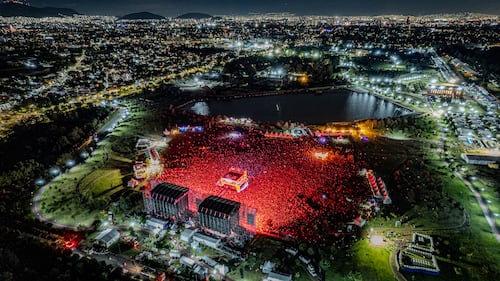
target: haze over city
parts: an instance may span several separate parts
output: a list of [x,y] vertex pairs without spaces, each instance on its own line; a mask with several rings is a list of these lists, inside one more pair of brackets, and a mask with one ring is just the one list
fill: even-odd
[[121,15],[133,12],[144,11],[154,12],[164,16],[173,17],[188,12],[202,12],[217,15],[244,15],[250,13],[288,12],[300,15],[369,15],[392,14],[418,15],[427,14],[465,12],[476,12],[494,14],[500,14],[500,2],[491,0],[408,0],[404,1],[396,0],[355,0],[351,1],[331,0],[316,0],[304,1],[300,0],[274,1],[257,0],[251,1],[221,0],[212,0],[208,1],[200,0],[105,0],[70,1],[55,0],[31,0],[33,6],[48,6],[72,8],[86,14],[92,14]]

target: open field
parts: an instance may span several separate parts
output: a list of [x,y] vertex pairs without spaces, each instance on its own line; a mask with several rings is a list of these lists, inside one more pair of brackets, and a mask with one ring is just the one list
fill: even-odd
[[[124,177],[130,176],[130,160],[115,152],[111,148],[111,144],[110,140],[113,138],[135,135],[134,131],[131,130],[132,122],[129,120],[122,121],[118,128],[113,131],[108,138],[101,140],[88,159],[62,174],[48,184],[47,188],[40,198],[41,214],[48,220],[67,225],[88,227],[96,220],[103,220],[107,218],[107,209],[112,195],[124,190]],[[144,114],[144,110],[131,114],[131,118],[138,118]]]
[[393,280],[393,275],[391,269],[388,262],[390,253],[388,246],[382,247],[378,247],[371,245],[369,239],[362,239],[355,244],[353,248],[354,255],[353,260],[356,265],[356,269],[362,273],[363,279],[368,281],[387,280]]
[[111,194],[120,190],[123,188],[122,183],[122,176],[119,169],[100,169],[92,172],[86,176],[81,180],[79,184],[80,188],[80,192],[84,194],[88,194],[87,196],[95,199],[104,196],[110,196]]

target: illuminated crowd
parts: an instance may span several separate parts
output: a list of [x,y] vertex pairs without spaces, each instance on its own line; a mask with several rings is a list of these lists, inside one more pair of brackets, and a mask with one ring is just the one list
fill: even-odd
[[[349,149],[334,146],[330,143],[322,144],[312,136],[294,140],[268,138],[259,130],[236,128],[229,126],[219,126],[200,133],[187,133],[174,136],[164,156],[165,169],[159,179],[186,187],[200,193],[220,196],[230,200],[238,201],[247,206],[257,209],[256,230],[281,235],[287,234],[294,236],[314,235],[328,231],[337,231],[344,223],[353,221],[358,214],[360,204],[366,200],[369,188],[358,173],[362,168]],[[216,182],[231,166],[247,170],[250,180],[248,188],[239,193],[233,190],[217,186]],[[319,151],[322,157],[317,157]]]

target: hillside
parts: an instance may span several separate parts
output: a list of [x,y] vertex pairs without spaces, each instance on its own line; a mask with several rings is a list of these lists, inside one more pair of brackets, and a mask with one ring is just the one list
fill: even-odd
[[155,14],[148,12],[139,12],[137,13],[133,13],[125,15],[121,17],[120,16],[120,20],[158,20],[165,19],[165,17]]
[[79,13],[73,9],[50,7],[44,7],[42,8],[18,4],[8,3],[2,3],[0,6],[0,16],[8,17],[17,16],[33,17],[37,18],[46,17],[54,17],[71,16]]
[[187,13],[182,15],[181,15],[176,18],[181,19],[199,19],[212,18],[212,16],[208,14],[202,13]]

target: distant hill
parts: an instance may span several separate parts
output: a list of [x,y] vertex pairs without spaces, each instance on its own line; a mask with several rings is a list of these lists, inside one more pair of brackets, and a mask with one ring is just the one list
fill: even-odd
[[8,17],[17,16],[22,16],[39,18],[44,17],[53,17],[72,16],[79,13],[73,9],[50,7],[44,7],[42,8],[11,3],[0,3],[0,16]]
[[182,15],[181,15],[176,18],[181,19],[199,19],[212,18],[212,16],[208,14],[202,13],[187,13]]
[[151,19],[154,20],[158,20],[165,19],[165,17],[155,14],[148,12],[139,12],[137,13],[133,13],[125,15],[120,18],[120,20],[147,20]]

